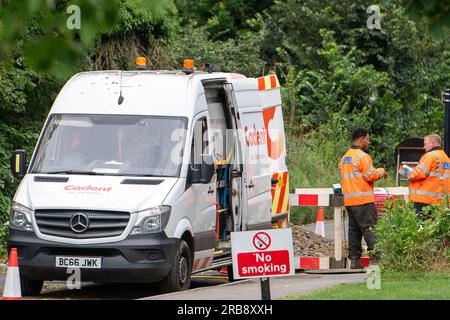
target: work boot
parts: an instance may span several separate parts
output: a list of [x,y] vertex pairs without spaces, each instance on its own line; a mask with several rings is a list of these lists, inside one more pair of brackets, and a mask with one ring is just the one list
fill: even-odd
[[360,259],[352,259],[351,262],[350,268],[353,269],[363,269],[366,267],[361,263]]

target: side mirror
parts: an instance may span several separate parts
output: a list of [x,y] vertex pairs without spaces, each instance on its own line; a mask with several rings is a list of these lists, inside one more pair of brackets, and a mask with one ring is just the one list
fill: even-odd
[[189,179],[192,184],[200,183],[205,184],[210,182],[214,174],[214,163],[212,155],[202,154],[201,157],[201,164],[194,164],[190,166],[189,173]]
[[18,149],[13,152],[11,157],[10,160],[10,167],[12,175],[16,178],[20,179],[24,177],[26,173],[27,169],[26,160],[26,151],[22,149]]

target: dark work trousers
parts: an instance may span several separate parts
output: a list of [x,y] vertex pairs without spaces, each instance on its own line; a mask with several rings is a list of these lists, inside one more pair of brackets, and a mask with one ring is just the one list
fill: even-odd
[[374,203],[368,203],[366,204],[346,207],[349,218],[349,254],[348,258],[352,260],[360,258],[362,253],[362,244],[361,246],[362,237],[364,237],[366,243],[369,251],[374,249],[375,241],[376,241],[374,232],[369,229],[377,223],[377,212]]

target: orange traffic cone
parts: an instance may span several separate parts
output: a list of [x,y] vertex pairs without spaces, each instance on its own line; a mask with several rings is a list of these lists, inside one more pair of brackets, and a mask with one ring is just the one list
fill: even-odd
[[18,264],[18,257],[16,248],[12,248],[10,253],[8,266],[6,278],[3,295],[3,300],[19,300],[22,298],[21,289],[20,276]]
[[319,207],[317,215],[316,222],[315,233],[322,236],[323,237],[325,237],[324,217],[323,207]]

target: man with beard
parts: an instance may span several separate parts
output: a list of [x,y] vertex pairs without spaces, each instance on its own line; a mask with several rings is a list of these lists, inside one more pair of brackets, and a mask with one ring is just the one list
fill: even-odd
[[356,128],[352,134],[352,143],[351,147],[342,158],[339,164],[341,183],[344,200],[344,204],[347,210],[349,218],[349,257],[352,269],[359,269],[364,267],[360,261],[362,250],[361,240],[363,236],[365,240],[373,262],[379,259],[379,254],[373,253],[375,242],[375,236],[371,228],[377,221],[377,215],[376,208],[374,204],[374,182],[383,177],[387,177],[386,171],[382,168],[374,169],[372,159],[368,153],[369,138],[369,134],[367,130],[362,128]]

